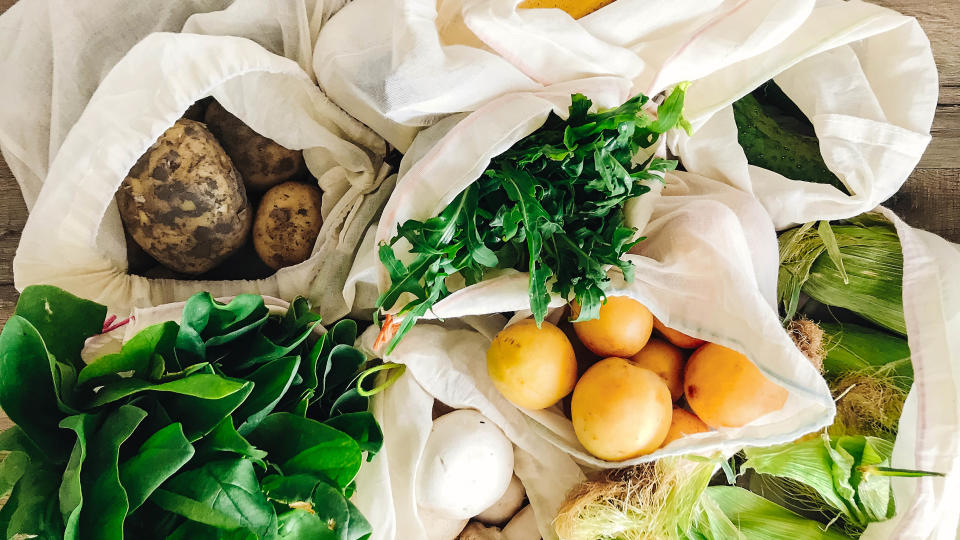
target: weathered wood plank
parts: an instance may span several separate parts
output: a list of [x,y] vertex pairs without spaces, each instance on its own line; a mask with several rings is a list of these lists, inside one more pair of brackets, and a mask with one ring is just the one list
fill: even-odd
[[26,222],[27,210],[18,186],[6,163],[0,158],[0,285],[13,284],[12,262],[20,237],[21,232]]
[[884,204],[890,208],[911,225],[937,234],[953,242],[960,243],[960,168],[952,169],[917,169],[899,192]]
[[[946,169],[960,167],[960,105],[939,105],[937,110],[931,131],[932,139],[917,168],[930,169]],[[960,207],[960,200],[954,202]],[[953,219],[960,219],[959,215]]]
[[8,285],[0,285],[0,327],[2,327],[13,313],[19,294],[17,290],[12,285]]
[[[871,0],[876,4],[891,8],[904,14],[917,18],[930,40],[940,75],[940,87],[960,88],[960,42],[957,38],[957,33],[960,28],[960,2],[953,0]],[[940,103],[955,103],[956,92],[945,93],[952,100]]]

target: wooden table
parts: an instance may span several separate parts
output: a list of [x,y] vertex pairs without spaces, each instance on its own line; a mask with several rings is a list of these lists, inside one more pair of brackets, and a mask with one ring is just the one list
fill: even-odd
[[[909,223],[933,232],[955,242],[960,242],[960,41],[956,38],[960,29],[960,3],[956,0],[878,0],[875,2],[918,18],[931,40],[939,69],[941,87],[939,104],[933,126],[933,140],[920,162],[919,166],[899,193],[886,203]],[[17,293],[13,286],[12,260],[28,215],[15,180],[4,162],[0,158],[0,325],[8,318],[16,301]],[[0,0],[0,13],[9,8],[17,0]]]

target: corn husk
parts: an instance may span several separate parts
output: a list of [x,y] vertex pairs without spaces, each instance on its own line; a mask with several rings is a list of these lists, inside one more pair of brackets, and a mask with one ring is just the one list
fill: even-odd
[[583,483],[569,493],[554,522],[555,531],[562,540],[594,540],[600,538],[623,540],[672,540],[689,527],[697,502],[716,468],[716,460],[692,457],[666,457],[655,462],[619,470],[606,471],[599,477]]
[[865,214],[837,224],[825,222],[810,223],[785,232],[780,237],[780,266],[778,282],[778,295],[788,319],[792,319],[798,307],[801,292],[826,305],[847,309],[872,322],[902,335],[906,334],[902,300],[902,281],[903,259],[899,239],[891,224],[876,214]]
[[708,540],[749,540],[761,538],[765,540],[848,540],[850,537],[837,530],[831,529],[816,521],[805,518],[779,505],[745,489],[733,486],[710,486],[705,491],[700,501],[701,513],[687,537]]
[[894,446],[891,442],[878,438],[863,436],[847,436],[832,438],[825,435],[819,438],[762,448],[749,448],[744,451],[747,458],[742,468],[804,484],[816,492],[823,502],[838,513],[855,530],[862,530],[868,523],[886,520],[893,516],[894,510],[891,486],[888,475],[865,472],[885,468],[888,464]]
[[828,378],[836,378],[849,373],[875,373],[881,376],[889,376],[902,390],[908,390],[912,383],[913,375],[909,345],[904,338],[880,330],[849,323],[819,323],[820,327],[823,331],[824,348],[826,353],[823,363],[825,372]]

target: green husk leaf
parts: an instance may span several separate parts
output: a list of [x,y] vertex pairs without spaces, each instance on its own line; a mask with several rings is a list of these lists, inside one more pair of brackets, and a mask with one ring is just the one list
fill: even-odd
[[734,486],[710,486],[704,491],[704,495],[700,502],[703,509],[695,527],[695,533],[706,540],[725,540],[734,538],[776,540],[820,539],[825,540],[847,540],[851,538],[838,531],[829,529],[819,522],[804,518],[750,491]]
[[778,286],[778,297],[784,311],[786,320],[792,319],[796,312],[800,291],[826,305],[847,309],[872,322],[902,335],[906,335],[902,298],[903,258],[900,242],[892,225],[868,213],[841,223],[820,226],[814,232],[810,223],[780,235],[780,263]]

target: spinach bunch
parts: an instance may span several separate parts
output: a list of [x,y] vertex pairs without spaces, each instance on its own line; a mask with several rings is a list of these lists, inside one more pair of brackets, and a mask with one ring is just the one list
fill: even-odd
[[[571,295],[581,304],[580,320],[596,318],[604,300],[610,266],[619,269],[627,280],[632,279],[632,264],[620,258],[641,240],[635,229],[625,225],[624,204],[650,190],[646,180],[661,180],[659,173],[676,168],[676,162],[645,156],[637,161],[638,153],[655,145],[660,135],[678,126],[690,128],[682,116],[685,85],[680,85],[659,105],[656,119],[643,112],[648,98],[640,94],[615,109],[591,113],[592,101],[580,94],[573,94],[567,120],[552,114],[542,127],[493,159],[480,178],[461,193],[435,217],[423,221],[411,220],[401,224],[389,245],[380,245],[379,257],[391,277],[391,287],[378,298],[378,308],[390,309],[404,296],[414,297],[397,312],[402,321],[394,326],[390,317],[384,332],[395,332],[388,351],[435,303],[449,294],[447,278],[458,273],[468,286],[482,280],[491,269],[515,269],[528,272],[530,307],[538,324],[544,320],[552,292],[568,299]],[[406,265],[397,258],[392,247],[401,239],[407,240],[415,257]]]
[[310,538],[352,540],[369,537],[370,525],[349,500],[365,452],[368,460],[381,448],[382,434],[368,407],[368,393],[361,384],[365,355],[352,346],[358,332],[354,321],[342,320],[313,344],[308,339],[320,321],[305,299],[297,298],[283,316],[271,314],[260,295],[240,295],[224,306],[202,292],[186,301],[181,323],[166,322],[147,327],[123,345],[122,350],[84,365],[80,353],[86,339],[101,332],[107,308],[51,286],[32,286],[23,291],[15,312],[0,334],[0,406],[17,425],[0,434],[0,450],[7,452],[0,466],[0,495],[10,494],[0,513],[0,529],[7,538],[20,533],[47,538],[218,538],[241,539]]

